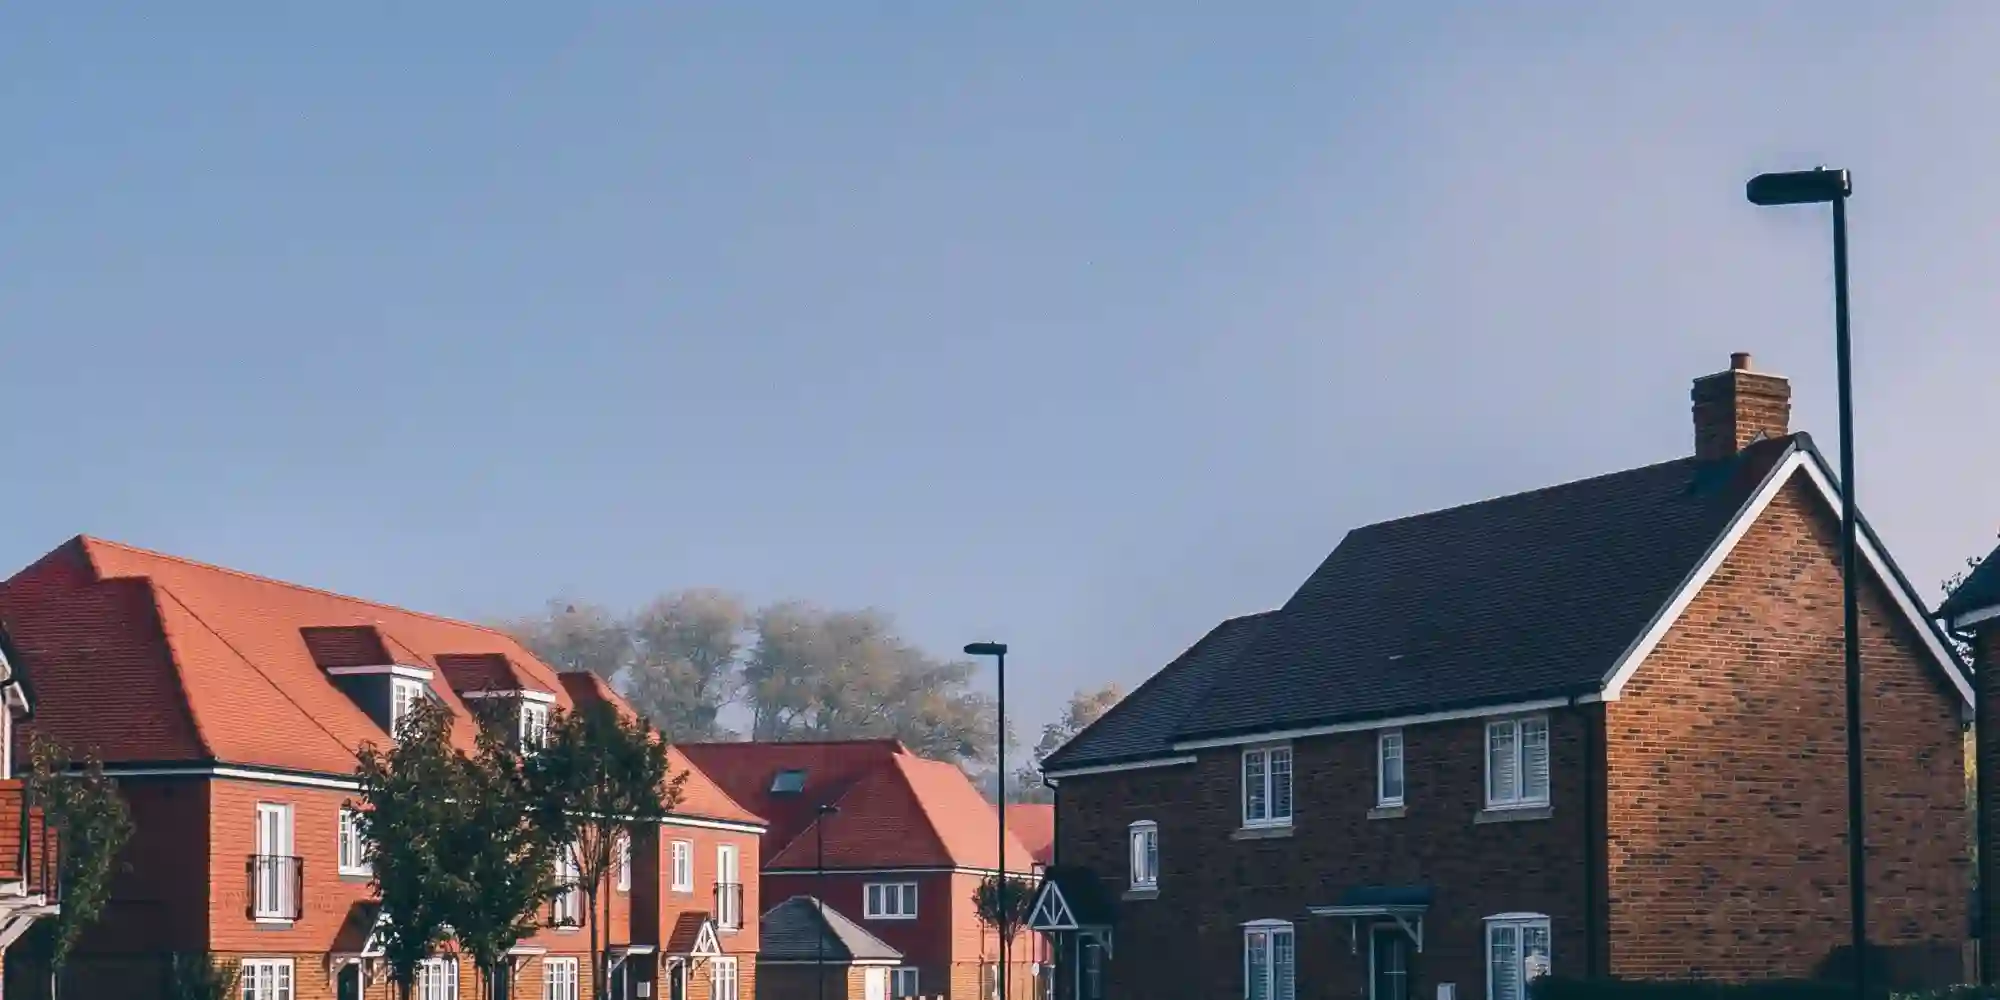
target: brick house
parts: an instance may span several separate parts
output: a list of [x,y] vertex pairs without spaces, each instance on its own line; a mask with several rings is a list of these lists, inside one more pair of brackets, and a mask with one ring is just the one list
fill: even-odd
[[[979,884],[994,871],[998,854],[998,815],[958,766],[917,757],[895,739],[814,743],[687,743],[681,748],[730,795],[767,820],[761,878],[765,898],[815,897],[903,954],[903,963],[891,973],[890,996],[944,996],[962,1000],[992,995],[999,935],[979,920],[972,900]],[[1036,995],[1034,936],[1022,931],[1009,948],[1010,992],[1020,999]],[[1006,844],[1006,869],[1022,878],[1033,878],[1037,867],[1028,851],[1010,834]]]
[[[241,966],[243,1000],[334,1000],[391,996],[372,937],[378,920],[364,844],[351,820],[356,750],[365,743],[385,744],[400,714],[424,698],[447,705],[460,719],[453,736],[469,750],[477,723],[467,706],[486,698],[509,698],[525,732],[544,721],[549,710],[618,697],[594,677],[558,673],[498,631],[79,536],[0,584],[0,615],[40,699],[33,728],[100,754],[131,806],[135,829],[102,921],[85,934],[67,972],[65,996],[158,997],[168,964],[203,955]],[[727,1000],[754,997],[756,892],[741,875],[756,870],[762,823],[697,772],[687,779],[681,806],[653,837],[639,838],[604,893],[612,911],[598,938],[612,952],[616,995]],[[588,913],[580,897],[551,904],[544,929],[516,948],[511,995],[562,1000],[593,995]],[[424,969],[420,1000],[454,1000],[477,992],[471,964],[441,955]],[[668,984],[650,988],[662,969]]]
[[888,1000],[894,970],[904,964],[904,955],[845,916],[811,897],[793,896],[763,914],[763,949],[758,957],[759,982],[763,1000]]
[[10,995],[21,996],[38,984],[25,982],[32,974],[32,965],[23,970],[18,962],[11,973],[5,961],[8,950],[41,920],[58,914],[60,907],[60,888],[52,837],[40,809],[33,804],[20,778],[15,777],[14,738],[16,724],[30,715],[33,705],[30,683],[18,668],[11,639],[0,628],[0,996],[9,995],[7,975],[23,981]]
[[1994,550],[1950,593],[1935,613],[1949,631],[1966,640],[1972,651],[1977,716],[1974,727],[1976,743],[1975,827],[1980,869],[1976,882],[1980,892],[1975,902],[1980,983],[2000,982],[2000,887],[2000,844],[1996,844],[1995,832],[2000,821],[2000,780],[1992,776],[2000,765],[2000,720],[1994,715],[2000,703],[2000,662],[2000,548]]
[[[1519,999],[1536,975],[1736,978],[1825,974],[1847,959],[1843,668],[1836,483],[1809,436],[1789,432],[1790,385],[1735,356],[1729,370],[1694,381],[1692,456],[1352,530],[1281,608],[1223,622],[1044,763],[1057,792],[1055,857],[1030,920],[1058,945],[1059,993],[1066,998],[1219,996]],[[1871,938],[1909,979],[1956,981],[1967,922],[1968,869],[1962,735],[1971,696],[1967,674],[1874,533],[1863,526],[1863,611]]]

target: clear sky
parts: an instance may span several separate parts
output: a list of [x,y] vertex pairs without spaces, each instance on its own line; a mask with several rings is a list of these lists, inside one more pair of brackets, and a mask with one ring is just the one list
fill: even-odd
[[1140,680],[1222,617],[1279,605],[1350,526],[1677,456],[1691,449],[1687,383],[1743,349],[1794,381],[1798,424],[1836,446],[1825,211],[1750,209],[1741,194],[1750,173],[1826,163],[1854,170],[1853,260],[1861,500],[1912,577],[1929,588],[2000,529],[1999,75],[2000,4],[1840,3],[953,4],[905,2],[753,5],[409,4],[11,5],[0,18],[0,564],[14,568],[81,531],[441,613],[482,618],[530,610],[557,592],[623,605],[691,584],[889,610],[934,650],[993,636],[1015,645],[1012,708],[1030,732],[1079,683]]

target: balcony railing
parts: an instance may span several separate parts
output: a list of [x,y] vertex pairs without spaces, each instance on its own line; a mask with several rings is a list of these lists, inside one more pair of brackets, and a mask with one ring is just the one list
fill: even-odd
[[716,923],[719,928],[727,930],[739,929],[742,924],[743,902],[743,884],[719,882],[715,886],[715,905]]
[[553,928],[573,928],[582,926],[583,894],[579,889],[571,888],[556,894],[549,902],[546,926]]
[[297,921],[302,913],[303,859],[295,856],[254,854],[249,856],[246,866],[250,885],[250,916],[257,920]]

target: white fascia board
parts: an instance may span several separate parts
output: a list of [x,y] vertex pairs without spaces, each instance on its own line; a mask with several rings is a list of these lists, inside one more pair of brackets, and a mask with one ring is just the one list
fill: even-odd
[[1954,630],[1967,629],[1978,624],[2000,617],[2000,603],[1961,614],[1951,619],[1950,625]]
[[1469,707],[1461,709],[1329,724],[1232,736],[1182,741],[1174,744],[1175,750],[1194,750],[1233,746],[1249,746],[1331,734],[1402,728],[1455,720],[1510,716],[1567,706],[1580,699],[1558,697]]
[[1145,759],[1119,763],[1047,770],[1042,773],[1045,780],[1059,780],[1066,777],[1123,772],[1196,763],[1197,757],[1191,754],[1171,756]]
[[325,668],[325,673],[331,676],[349,676],[386,675],[427,682],[433,679],[435,672],[423,667],[396,663],[392,664],[334,667]]
[[557,701],[555,695],[545,692],[525,689],[513,690],[483,690],[458,692],[460,699],[486,699],[491,698],[514,699],[545,704],[553,704]]

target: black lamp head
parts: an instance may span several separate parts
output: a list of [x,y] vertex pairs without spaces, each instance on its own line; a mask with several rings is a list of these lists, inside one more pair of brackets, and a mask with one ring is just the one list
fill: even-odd
[[965,646],[964,651],[967,655],[978,656],[1004,656],[1009,649],[1005,643],[985,642],[975,642]]
[[1822,167],[1815,170],[1760,174],[1746,184],[1746,196],[1751,203],[1761,206],[1830,203],[1851,195],[1851,178],[1847,170],[1830,170]]

